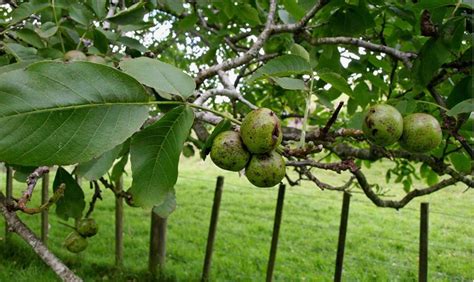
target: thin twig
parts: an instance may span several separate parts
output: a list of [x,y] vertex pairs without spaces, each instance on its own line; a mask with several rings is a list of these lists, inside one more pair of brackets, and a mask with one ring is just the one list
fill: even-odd
[[31,215],[43,212],[43,211],[47,210],[60,199],[64,195],[64,191],[66,187],[64,183],[62,183],[56,190],[51,198],[45,203],[39,207],[35,208],[30,208],[26,207],[22,208],[16,207],[15,209],[21,210],[23,212]]
[[376,205],[380,207],[386,207],[398,209],[402,208],[406,205],[412,200],[417,197],[423,196],[435,192],[452,185],[459,181],[454,178],[443,180],[436,184],[422,189],[415,189],[406,194],[403,198],[397,201],[393,200],[385,200],[379,197],[372,189],[365,176],[360,169],[356,171],[352,172],[356,178],[360,186],[368,198]]
[[89,218],[92,213],[94,210],[97,199],[103,200],[101,195],[101,191],[99,185],[97,181],[92,181],[90,182],[91,188],[92,188],[94,189],[94,193],[92,197],[91,201],[89,204],[89,208],[85,216],[85,218]]
[[344,103],[342,100],[338,105],[336,109],[333,113],[331,117],[328,121],[325,126],[321,131],[323,138],[326,136],[329,131],[331,127],[335,122],[336,121],[340,111],[342,108],[344,104]]
[[36,169],[28,176],[27,181],[27,189],[23,192],[22,196],[18,201],[18,205],[19,209],[25,209],[28,202],[31,198],[36,184],[39,179],[41,178],[44,173],[48,173],[49,171],[49,167],[45,166],[41,167],[39,167]]

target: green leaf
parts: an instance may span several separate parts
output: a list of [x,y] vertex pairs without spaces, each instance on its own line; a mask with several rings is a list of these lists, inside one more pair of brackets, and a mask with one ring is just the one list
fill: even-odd
[[305,59],[309,62],[310,60],[310,56],[307,50],[302,46],[296,43],[295,43],[291,46],[290,51],[293,55],[297,55]]
[[437,184],[438,182],[439,177],[438,176],[434,171],[430,169],[426,179],[427,184],[430,186]]
[[412,69],[414,77],[421,86],[426,86],[438,71],[441,66],[449,60],[450,56],[450,50],[443,44],[441,39],[431,38],[424,44],[420,51],[420,52],[415,61]]
[[47,22],[43,24],[42,24],[40,28],[36,29],[37,34],[42,38],[46,39],[54,35],[58,31],[58,27],[55,23],[51,22]]
[[180,69],[177,68],[172,65],[162,62],[158,60],[144,57],[128,60],[120,62],[120,68],[143,84],[153,88],[157,91],[181,96],[181,97],[186,98],[194,94],[195,84],[194,80]]
[[98,157],[86,162],[78,164],[75,170],[75,174],[81,177],[83,177],[89,181],[97,180],[98,179],[107,173],[113,164],[119,153],[122,148],[122,144],[121,144],[104,153]]
[[106,6],[107,0],[88,0],[88,3],[89,5],[97,16],[97,17],[101,19],[105,17],[106,15]]
[[181,31],[186,31],[191,29],[195,26],[198,19],[197,15],[193,14],[191,14],[178,21],[176,25],[177,29]]
[[326,45],[321,47],[320,55],[319,58],[315,58],[314,63],[312,60],[312,64],[316,64],[317,70],[323,71],[327,69],[329,69],[335,72],[341,72],[342,70],[341,62],[340,58],[340,54],[337,46],[330,45]]
[[432,185],[436,184],[438,181],[438,176],[427,164],[423,163],[420,168],[420,173],[421,177],[425,179],[426,183],[431,186]]
[[42,58],[55,60],[56,59],[61,59],[65,56],[64,55],[60,50],[53,48],[41,48],[40,50],[39,48],[37,54],[42,57]]
[[34,31],[30,29],[25,28],[17,31],[16,32],[16,36],[23,41],[37,48],[41,48],[45,47],[44,43],[39,35]]
[[276,77],[270,77],[271,79],[281,87],[285,89],[292,90],[305,90],[306,88],[303,80],[299,79],[290,78],[286,77],[280,77],[282,78]]
[[226,119],[224,119],[218,123],[211,134],[210,134],[205,143],[201,151],[201,157],[204,161],[209,153],[210,153],[214,139],[219,133],[226,131],[231,129],[231,124],[230,120]]
[[387,73],[390,73],[392,67],[388,61],[383,58],[382,59],[378,59],[376,56],[370,55],[366,57],[368,57],[368,61],[374,66],[378,68],[380,68]]
[[132,49],[136,50],[140,52],[145,52],[149,50],[137,40],[133,38],[125,36],[121,36],[117,41]]
[[353,96],[353,93],[349,85],[346,80],[342,76],[337,73],[333,72],[318,72],[318,75],[321,79],[330,84],[336,89],[339,91],[344,93],[350,96]]
[[94,17],[93,13],[89,10],[86,6],[79,3],[76,3],[69,7],[69,16],[75,21],[85,26],[89,26],[90,23]]
[[33,1],[21,4],[21,5],[12,12],[12,19],[10,23],[10,25],[16,24],[17,23],[33,14],[37,13],[42,10],[48,7],[49,7],[49,1],[45,0],[41,1]]
[[0,77],[0,104],[5,105],[0,108],[0,160],[13,164],[34,165],[72,164],[89,160],[122,143],[139,129],[148,116],[148,97],[142,85],[132,78],[112,68],[102,65],[85,62],[68,63],[40,62],[31,65],[27,68],[4,73]]
[[156,122],[138,133],[132,137],[131,148],[131,161],[133,181],[130,190],[135,203],[143,207],[150,207],[159,205],[166,201],[169,193],[173,191],[178,175],[178,164],[180,155],[185,141],[188,136],[194,120],[194,113],[189,107],[183,106],[179,106],[168,112]]
[[366,83],[362,81],[363,82],[358,83],[354,89],[352,98],[356,101],[358,105],[360,105],[363,109],[371,102],[371,98],[375,96],[369,88]]
[[460,172],[468,174],[469,173],[471,173],[472,167],[472,161],[471,159],[466,153],[462,152],[457,152],[450,154],[450,156],[449,157],[455,169]]
[[160,217],[165,218],[169,216],[176,208],[176,198],[174,188],[173,191],[168,192],[164,197],[164,201],[159,205],[153,207],[153,212],[160,216]]
[[305,9],[299,5],[298,6],[298,1],[294,0],[284,0],[283,3],[283,4],[285,8],[295,19],[300,20],[306,13]]
[[111,174],[111,180],[116,183],[117,182],[118,182],[120,177],[125,173],[125,167],[128,162],[129,154],[127,153],[113,166]]
[[252,26],[254,26],[258,25],[262,23],[260,20],[258,11],[250,5],[248,4],[244,4],[237,7],[235,8],[239,10],[239,15],[243,21],[244,20],[247,23]]
[[423,163],[420,167],[420,174],[422,178],[427,178],[431,169],[430,168],[426,163]]
[[249,83],[255,81],[255,80],[265,76],[287,76],[295,74],[311,73],[311,67],[309,63],[303,58],[299,56],[295,55],[284,55],[273,59],[269,61],[259,69],[255,73],[249,80]]
[[463,101],[454,106],[454,107],[445,113],[450,116],[454,116],[463,113],[469,113],[474,112],[474,98],[472,98]]
[[65,184],[64,195],[56,203],[56,213],[61,219],[67,220],[70,218],[77,219],[82,217],[82,213],[85,207],[84,194],[81,188],[76,181],[64,168],[60,167],[57,170],[55,178],[53,184],[53,190],[55,191],[59,188],[61,184]]
[[106,20],[112,23],[123,25],[134,24],[143,21],[143,18],[146,12],[145,8],[145,3],[141,1],[137,3],[124,10],[122,10],[114,15],[114,16],[106,18]]
[[406,179],[402,181],[404,191],[407,193],[411,190],[412,182],[408,179]]
[[15,43],[8,43],[4,45],[5,47],[5,51],[15,57],[18,62],[29,61],[39,60],[40,58],[37,54],[37,50],[34,48],[30,47],[26,47],[22,45]]
[[24,61],[12,64],[7,65],[0,67],[0,75],[4,73],[16,70],[25,68],[36,61],[34,60],[32,61]]
[[103,54],[106,54],[109,48],[109,41],[105,35],[99,30],[95,29],[93,32],[94,46]]
[[447,99],[446,102],[448,108],[451,108],[461,102],[467,99],[474,97],[474,86],[473,77],[471,76],[467,76],[462,79],[462,80],[458,82],[452,90]]
[[420,0],[417,6],[420,9],[432,9],[449,5],[455,5],[457,1],[453,0]]
[[362,129],[363,120],[365,115],[364,114],[363,112],[358,112],[353,115],[352,116],[348,125],[349,128],[358,129]]
[[163,1],[167,4],[166,5],[170,10],[179,15],[180,14],[182,13],[184,9],[183,6],[183,0],[165,0]]
[[373,17],[365,6],[363,0],[359,1],[359,6],[347,5],[337,10],[331,17],[327,25],[328,31],[332,36],[337,35],[346,35],[355,36],[361,33],[367,29],[373,27],[375,24]]

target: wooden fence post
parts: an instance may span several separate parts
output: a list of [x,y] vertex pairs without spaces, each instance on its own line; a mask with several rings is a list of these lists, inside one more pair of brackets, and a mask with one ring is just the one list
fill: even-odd
[[278,244],[279,234],[281,224],[285,193],[285,188],[286,188],[284,184],[280,184],[279,189],[276,208],[275,212],[275,216],[273,230],[271,246],[268,264],[267,266],[266,281],[269,282],[273,281],[273,276],[274,268],[276,257]]
[[[48,214],[48,210],[45,210],[41,212],[41,240],[46,246],[47,244],[49,227]],[[49,198],[49,173],[45,173],[42,177],[42,184],[41,203],[44,204],[48,202]]]
[[208,281],[209,277],[211,266],[213,250],[216,233],[220,206],[223,188],[224,181],[224,177],[218,175],[217,179],[212,210],[209,230],[205,256],[203,269],[201,281]]
[[152,211],[151,214],[151,230],[150,241],[149,264],[149,271],[153,274],[157,274],[157,268],[159,265],[159,269],[162,270],[165,264],[166,248],[166,238],[167,218],[163,218]]
[[[13,194],[13,171],[11,167],[7,166],[6,167],[6,197],[7,201],[11,201]],[[8,244],[8,240],[10,239],[10,234],[7,222],[5,220],[5,240]]]
[[350,200],[351,194],[345,191],[343,195],[343,200],[341,214],[340,227],[339,232],[338,245],[336,261],[336,266],[334,280],[336,282],[340,282],[342,279],[343,263],[346,237],[348,221],[349,214]]
[[118,181],[115,185],[116,191],[119,194],[115,198],[115,266],[121,268],[123,265],[123,208],[123,197],[120,196],[120,192],[122,192],[123,188],[123,176],[121,176]]
[[423,202],[420,206],[420,234],[419,257],[419,277],[418,282],[424,282],[428,281],[428,245],[429,223],[429,203]]

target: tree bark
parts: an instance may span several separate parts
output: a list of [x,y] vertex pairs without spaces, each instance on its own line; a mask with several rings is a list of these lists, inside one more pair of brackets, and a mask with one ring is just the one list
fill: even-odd
[[73,272],[56,257],[27,226],[19,219],[15,212],[9,211],[5,205],[5,196],[0,191],[0,209],[9,227],[9,231],[16,233],[31,246],[36,254],[64,281],[70,281],[74,282],[79,281],[83,281],[80,277],[76,276]]

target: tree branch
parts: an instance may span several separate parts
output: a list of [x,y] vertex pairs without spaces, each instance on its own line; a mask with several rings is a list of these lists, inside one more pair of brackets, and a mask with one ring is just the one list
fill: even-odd
[[43,174],[49,172],[49,167],[43,166],[44,167],[39,167],[33,171],[34,172],[30,174],[27,179],[27,188],[23,193],[22,197],[18,200],[18,208],[22,210],[26,208],[26,206],[27,202],[31,199],[35,186],[38,180],[41,178]]
[[203,105],[206,101],[212,97],[217,96],[224,96],[228,97],[232,99],[235,99],[241,102],[247,106],[252,109],[256,109],[257,107],[243,97],[237,90],[221,89],[211,89],[199,95],[199,96],[194,102],[194,104],[199,105]]
[[322,136],[325,137],[329,131],[329,130],[331,127],[335,122],[344,103],[342,100],[338,105],[336,109],[333,113],[331,117],[328,121],[325,126],[321,131]]
[[264,30],[260,34],[255,42],[249,50],[240,56],[230,60],[227,60],[221,63],[212,66],[204,70],[200,71],[197,75],[195,79],[196,84],[199,86],[205,79],[214,75],[220,70],[225,71],[235,67],[239,66],[248,62],[258,55],[258,52],[272,32],[272,27],[274,22],[274,18],[276,9],[276,0],[271,0],[270,5],[269,11],[266,22]]
[[470,187],[474,187],[474,180],[456,171],[444,163],[428,155],[411,153],[403,150],[386,150],[382,151],[375,148],[367,149],[356,148],[346,144],[340,143],[335,146],[331,146],[325,143],[325,147],[337,154],[341,159],[350,158],[358,158],[356,159],[375,161],[384,158],[401,158],[417,162],[421,162],[425,163],[433,169],[437,173],[440,175],[449,175],[456,180],[462,182]]
[[43,211],[47,210],[54,204],[64,195],[64,191],[66,187],[65,184],[61,184],[50,199],[45,203],[39,207],[35,208],[30,208],[26,207],[22,208],[16,206],[12,209],[16,210],[20,210],[25,213],[31,215],[43,212]]
[[313,45],[331,44],[334,45],[352,45],[365,48],[372,51],[383,53],[389,55],[398,60],[401,60],[408,69],[412,67],[411,59],[417,58],[415,53],[401,51],[394,48],[369,42],[358,38],[344,37],[345,36],[333,37],[313,38],[307,33],[303,33],[303,35],[308,42]]
[[90,184],[92,189],[94,189],[94,192],[90,203],[89,204],[89,208],[87,212],[86,213],[85,218],[89,218],[92,213],[94,210],[97,199],[103,200],[101,195],[101,191],[99,185],[97,181],[91,181]]
[[57,258],[54,254],[50,252],[47,248],[41,241],[18,217],[15,212],[8,210],[5,204],[6,199],[4,195],[0,191],[0,209],[9,227],[9,231],[16,233],[31,246],[33,250],[63,281],[72,281],[70,282],[82,281],[82,279],[74,274],[70,269]]
[[314,182],[316,186],[320,188],[322,190],[343,191],[347,191],[351,186],[355,178],[354,176],[349,179],[346,183],[340,186],[333,186],[329,184],[325,183],[321,181],[315,176],[305,167],[302,167],[301,169],[303,173],[308,179],[310,181]]
[[398,201],[390,200],[385,200],[381,198],[373,191],[364,174],[359,170],[352,172],[356,178],[360,186],[368,198],[376,205],[380,207],[386,207],[398,209],[402,208],[409,203],[412,199],[435,192],[454,184],[459,181],[454,178],[443,180],[436,184],[423,189],[415,189],[406,194],[402,199]]
[[307,160],[295,161],[288,161],[286,162],[286,166],[304,167],[313,167],[321,169],[334,171],[338,173],[341,173],[341,171],[349,170],[350,171],[354,171],[359,169],[351,159],[347,160],[344,160],[340,162],[332,163],[325,163],[317,162],[311,159],[305,159]]
[[301,19],[301,20],[295,23],[289,24],[283,24],[275,25],[272,29],[272,33],[294,32],[300,30],[305,27],[311,18],[313,18],[316,13],[327,4],[331,1],[329,0],[319,0]]

